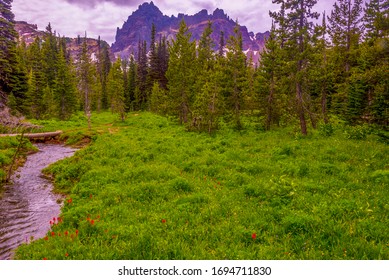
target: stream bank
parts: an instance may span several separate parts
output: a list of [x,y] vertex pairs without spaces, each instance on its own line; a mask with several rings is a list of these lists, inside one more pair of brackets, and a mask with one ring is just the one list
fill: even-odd
[[52,163],[71,156],[75,153],[76,149],[62,145],[48,144],[34,144],[40,151],[28,156],[24,166],[20,168],[13,174],[12,179],[13,184],[4,186],[3,196],[0,199],[0,260],[11,259],[13,254],[13,250],[23,243],[29,242],[33,239],[38,239],[44,237],[50,228],[50,222],[53,218],[59,216],[62,203],[62,196],[52,193],[53,187],[51,182],[42,175],[41,171]]

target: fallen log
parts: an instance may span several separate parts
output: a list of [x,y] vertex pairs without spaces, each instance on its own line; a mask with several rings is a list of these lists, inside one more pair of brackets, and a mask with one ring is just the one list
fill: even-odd
[[[23,136],[29,139],[33,139],[48,138],[52,138],[58,136],[64,132],[62,131],[56,131],[54,132],[36,133],[25,133]],[[19,136],[22,134],[0,134],[0,137],[12,137]]]

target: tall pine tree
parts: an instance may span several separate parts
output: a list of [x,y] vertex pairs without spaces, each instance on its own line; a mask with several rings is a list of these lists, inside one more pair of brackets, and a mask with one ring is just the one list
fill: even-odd
[[12,0],[1,0],[0,3],[0,107],[6,104],[7,96],[12,90],[12,84],[11,77],[15,71],[16,61],[16,42],[17,34],[14,28],[14,15],[11,10]]
[[171,108],[170,114],[177,115],[181,124],[186,123],[191,119],[191,110],[190,106],[192,98],[192,89],[195,83],[195,79],[194,75],[196,70],[196,65],[193,63],[196,59],[196,47],[195,42],[191,42],[191,35],[184,20],[182,20],[180,24],[180,28],[175,40],[170,44],[169,42],[169,52],[170,56],[169,61],[169,67],[166,74],[168,79],[169,101]]

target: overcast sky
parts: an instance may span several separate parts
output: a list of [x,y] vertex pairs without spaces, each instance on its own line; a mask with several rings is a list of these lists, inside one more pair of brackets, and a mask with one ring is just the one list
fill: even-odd
[[[83,35],[86,30],[88,37],[96,38],[99,35],[110,44],[114,41],[117,27],[121,28],[123,24],[132,13],[138,6],[147,1],[141,0],[13,0],[13,11],[17,20],[37,24],[39,29],[44,30],[49,22],[57,33],[70,37],[77,37],[77,35]],[[272,4],[272,0],[232,0],[227,1],[219,0],[153,0],[154,4],[160,9],[162,13],[169,16],[183,13],[192,15],[198,12],[202,9],[207,9],[210,14],[217,8],[222,8],[233,20],[238,19],[239,23],[248,27],[249,31],[258,32],[263,32],[270,29],[271,21],[269,17],[269,10],[276,10],[279,6]],[[322,13],[326,8],[329,12],[335,0],[319,0],[315,10]]]

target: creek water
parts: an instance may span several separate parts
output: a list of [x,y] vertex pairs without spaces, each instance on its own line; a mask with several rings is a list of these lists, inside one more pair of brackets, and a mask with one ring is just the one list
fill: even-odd
[[24,166],[20,168],[12,177],[13,184],[5,186],[2,198],[0,198],[0,260],[12,259],[14,250],[23,243],[27,243],[34,239],[38,239],[44,237],[50,228],[50,220],[60,215],[61,201],[61,196],[57,195],[52,192],[53,187],[51,182],[43,177],[41,171],[52,163],[73,155],[76,150],[65,146],[49,144],[37,144],[38,152],[28,156]]

